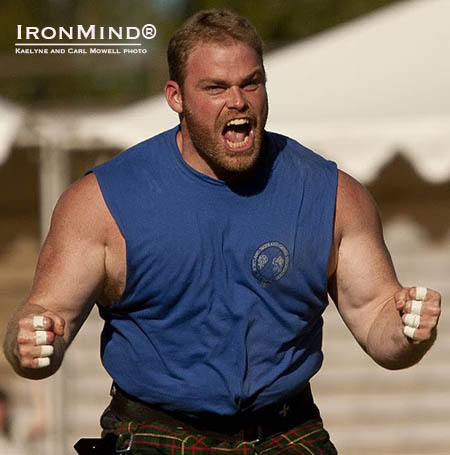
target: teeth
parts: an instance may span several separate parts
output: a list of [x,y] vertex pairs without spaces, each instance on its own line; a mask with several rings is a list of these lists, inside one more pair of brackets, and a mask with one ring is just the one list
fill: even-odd
[[235,125],[239,125],[248,124],[249,122],[249,120],[247,119],[231,119],[227,124],[227,126]]
[[232,142],[228,140],[226,141],[229,147],[232,148],[239,148],[244,146],[249,142],[249,138],[247,135],[244,140],[240,142]]

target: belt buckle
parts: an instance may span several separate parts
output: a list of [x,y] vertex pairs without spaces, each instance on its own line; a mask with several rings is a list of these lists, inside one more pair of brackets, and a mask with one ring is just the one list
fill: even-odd
[[[261,425],[253,425],[255,426],[250,426],[244,429],[243,433],[244,437],[244,441],[250,444],[255,444],[263,440],[264,439],[263,434],[263,426]],[[249,430],[254,434],[256,434],[256,438],[252,440],[248,441],[245,436],[246,434]]]
[[130,452],[134,438],[134,433],[126,431],[119,433],[119,435],[116,444],[116,453],[120,454],[123,453]]

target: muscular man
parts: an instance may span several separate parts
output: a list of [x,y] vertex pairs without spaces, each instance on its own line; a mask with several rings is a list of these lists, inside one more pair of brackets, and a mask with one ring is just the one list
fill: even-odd
[[169,106],[180,116],[180,125],[134,147],[80,179],[63,194],[54,211],[50,231],[41,252],[31,295],[11,318],[4,349],[16,372],[25,377],[39,379],[53,374],[61,364],[64,354],[95,302],[106,323],[102,335],[102,361],[114,381],[112,402],[102,417],[103,429],[120,435],[119,444],[131,444],[131,453],[200,453],[336,453],[310,395],[309,380],[321,367],[322,316],[329,292],[342,317],[359,344],[378,364],[390,369],[406,368],[418,362],[433,344],[440,312],[440,294],[424,287],[403,288],[398,281],[383,239],[379,217],[372,198],[357,181],[293,140],[264,130],[268,109],[261,40],[245,19],[229,12],[216,10],[197,13],[178,30],[170,41],[168,52],[170,80],[164,89]]

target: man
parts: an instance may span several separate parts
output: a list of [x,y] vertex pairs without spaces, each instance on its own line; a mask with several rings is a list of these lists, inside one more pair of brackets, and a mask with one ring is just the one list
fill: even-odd
[[246,20],[229,11],[201,11],[186,22],[172,37],[168,51],[170,79],[164,90],[170,107],[180,115],[180,126],[140,144],[99,167],[69,188],[55,207],[50,231],[42,250],[31,295],[11,319],[5,344],[5,353],[18,374],[37,379],[52,375],[61,364],[64,353],[96,301],[106,325],[102,334],[102,361],[113,379],[112,402],[100,420],[105,431],[119,434],[118,450],[131,449],[131,453],[250,453],[336,454],[310,395],[309,380],[321,367],[322,314],[330,294],[356,340],[377,363],[392,370],[416,364],[434,343],[440,311],[440,294],[424,287],[403,288],[399,283],[384,242],[379,218],[373,201],[361,185],[327,161],[288,138],[264,131],[268,110],[261,40]]

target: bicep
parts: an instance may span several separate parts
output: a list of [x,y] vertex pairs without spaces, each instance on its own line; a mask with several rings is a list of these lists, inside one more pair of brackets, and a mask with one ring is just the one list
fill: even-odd
[[40,253],[34,281],[30,297],[27,303],[40,305],[47,310],[55,312],[66,321],[66,341],[70,342],[89,313],[95,301],[101,292],[105,274],[105,245],[103,238],[101,215],[98,205],[101,201],[97,194],[96,182],[91,177],[75,184],[64,193],[58,202],[53,214],[50,230]]
[[368,334],[372,324],[386,303],[400,287],[395,272],[390,255],[384,242],[381,223],[375,203],[369,194],[360,184],[350,177],[341,173],[339,180],[336,211],[335,229],[338,234],[337,263],[335,271],[330,280],[330,293],[344,321],[360,344],[365,348]]

